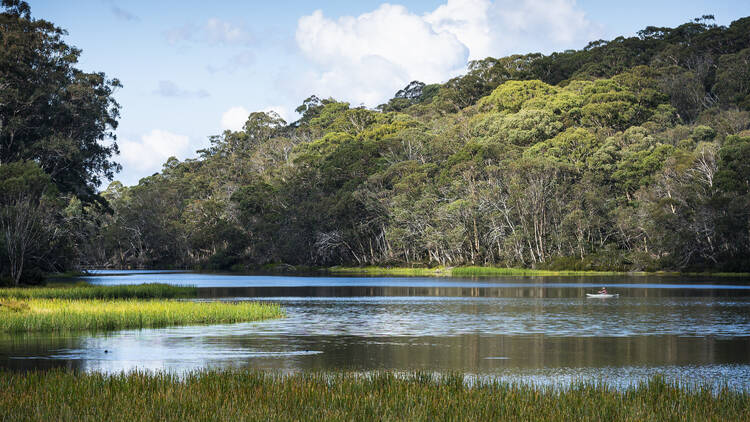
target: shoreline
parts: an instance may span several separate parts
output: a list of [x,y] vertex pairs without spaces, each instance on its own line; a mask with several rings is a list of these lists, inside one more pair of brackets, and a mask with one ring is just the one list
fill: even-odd
[[394,275],[409,276],[440,276],[449,277],[472,276],[516,276],[523,277],[534,276],[538,277],[547,276],[574,277],[589,276],[700,276],[723,277],[750,277],[750,273],[706,272],[688,272],[666,271],[646,272],[648,271],[628,272],[584,270],[545,270],[501,267],[471,266],[451,267],[417,268],[403,267],[331,267],[326,270],[334,274]]
[[0,333],[15,334],[38,332],[68,332],[85,331],[90,332],[177,326],[242,323],[284,317],[285,313],[279,304],[254,302],[199,302],[187,300],[197,298],[197,289],[192,287],[179,287],[160,284],[144,284],[131,286],[94,286],[88,285],[0,289]]
[[[712,277],[745,277],[750,278],[750,273],[742,272],[704,271],[705,272],[689,271],[682,272],[669,270],[649,271],[611,271],[589,270],[556,270],[482,266],[465,266],[447,267],[443,266],[429,267],[408,267],[394,266],[390,267],[372,266],[339,266],[325,267],[295,266],[287,264],[276,264],[253,268],[214,269],[196,268],[183,268],[179,269],[157,268],[110,268],[106,270],[119,271],[168,271],[189,272],[209,274],[250,275],[298,275],[321,276],[328,274],[339,275],[372,275],[395,276],[460,277],[505,276],[532,277],[577,277],[600,276],[666,276],[675,277],[684,276],[697,277],[701,276]],[[48,276],[45,280],[52,281],[65,279],[53,274]],[[83,277],[90,275],[83,270],[70,278]]]

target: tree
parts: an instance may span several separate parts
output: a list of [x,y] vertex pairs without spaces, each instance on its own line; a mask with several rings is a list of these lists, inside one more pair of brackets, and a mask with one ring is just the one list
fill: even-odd
[[0,165],[0,235],[2,239],[0,245],[0,277],[7,264],[7,272],[14,285],[18,285],[23,275],[33,266],[45,267],[47,255],[52,251],[54,238],[60,234],[55,220],[57,191],[49,176],[35,163],[26,161],[9,163]]
[[86,200],[92,200],[96,195],[96,189],[105,178],[111,180],[120,167],[110,157],[118,152],[114,134],[120,107],[113,97],[114,90],[121,86],[117,79],[107,79],[104,73],[86,73],[74,67],[82,51],[66,44],[62,39],[66,32],[48,21],[31,18],[28,3],[16,0],[2,0],[4,10],[0,15],[0,164],[26,160],[35,160],[62,192],[70,192]]

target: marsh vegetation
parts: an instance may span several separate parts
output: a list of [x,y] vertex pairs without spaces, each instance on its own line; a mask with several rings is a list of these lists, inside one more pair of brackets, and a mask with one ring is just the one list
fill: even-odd
[[0,409],[7,420],[143,421],[148,420],[260,420],[269,421],[308,420],[336,420],[359,421],[382,420],[417,420],[590,421],[696,420],[707,421],[750,421],[750,393],[720,389],[716,391],[708,387],[679,385],[656,378],[638,386],[621,391],[592,383],[575,383],[564,389],[556,389],[496,382],[477,382],[468,387],[461,374],[406,373],[400,374],[377,372],[368,374],[318,373],[284,375],[252,371],[201,371],[179,376],[161,373],[135,373],[115,375],[85,374],[55,370],[46,372],[0,373]]
[[191,287],[173,286],[162,284],[148,284],[124,286],[98,286],[79,284],[65,286],[0,289],[0,333],[58,332],[71,331],[94,331],[139,328],[152,328],[192,324],[219,324],[245,322],[282,317],[284,313],[278,304],[246,302],[201,302],[178,300],[174,298],[196,298],[198,289]]

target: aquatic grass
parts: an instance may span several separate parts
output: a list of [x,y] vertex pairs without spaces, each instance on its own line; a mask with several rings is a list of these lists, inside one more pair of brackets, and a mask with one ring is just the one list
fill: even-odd
[[707,387],[687,387],[658,378],[624,390],[593,383],[577,383],[562,389],[484,380],[467,387],[462,374],[444,374],[414,373],[397,375],[385,372],[363,374],[329,373],[304,373],[286,375],[249,370],[227,371],[200,371],[184,374],[133,372],[115,375],[52,370],[24,372],[0,372],[0,419],[17,421],[28,420],[136,421],[157,420],[253,420],[276,421],[299,420],[335,420],[358,421],[383,420],[411,420],[596,421],[750,421],[750,393],[725,389],[714,391]]
[[328,272],[333,273],[349,274],[368,275],[382,275],[405,276],[451,276],[451,269],[447,267],[421,268],[417,267],[383,267],[369,266],[367,267],[332,267],[327,269]]
[[327,268],[327,272],[341,274],[370,275],[413,276],[443,276],[466,277],[501,276],[517,276],[530,277],[569,276],[573,277],[590,276],[619,276],[623,275],[634,276],[649,276],[653,275],[664,276],[701,276],[724,277],[749,277],[750,273],[713,273],[707,272],[703,273],[685,272],[687,273],[662,271],[650,272],[628,272],[581,270],[548,270],[483,266],[439,267],[427,268],[413,267],[379,267],[375,266],[359,267],[337,267]]
[[10,300],[6,299],[4,300],[0,300],[0,307],[2,311],[21,312],[27,311],[30,309],[28,303],[15,300]]
[[192,286],[178,286],[156,283],[133,285],[124,285],[102,286],[83,283],[75,284],[53,284],[43,287],[0,288],[0,298],[28,299],[35,298],[41,299],[45,298],[50,299],[54,298],[63,299],[163,299],[186,298],[195,298],[199,295],[197,288]]
[[284,313],[279,304],[248,302],[200,302],[169,300],[142,300],[138,299],[118,300],[86,299],[80,300],[58,299],[26,299],[28,309],[19,311],[6,310],[0,305],[0,333],[91,331],[144,328],[153,328],[180,325],[219,324],[236,323],[283,317]]
[[[373,275],[414,276],[459,276],[464,277],[487,276],[594,276],[617,275],[645,275],[649,273],[634,273],[599,271],[565,271],[491,267],[475,266],[453,267],[416,268],[400,267],[332,267],[327,270],[332,273]],[[664,275],[668,273],[651,273]]]
[[451,269],[452,276],[546,276],[603,276],[626,275],[642,275],[655,274],[666,275],[670,273],[625,272],[580,270],[547,270],[514,268],[492,267],[474,266],[469,266],[465,267],[456,267]]

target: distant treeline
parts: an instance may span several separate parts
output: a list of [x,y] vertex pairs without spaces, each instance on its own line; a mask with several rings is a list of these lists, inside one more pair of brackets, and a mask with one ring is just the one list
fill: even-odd
[[530,54],[470,62],[468,74],[434,86],[415,81],[374,110],[311,95],[297,110],[302,118],[289,124],[273,113],[251,113],[242,131],[227,131],[211,138],[211,146],[189,161],[167,160],[162,171],[129,188],[115,181],[101,195],[102,201],[72,199],[66,210],[85,237],[74,246],[79,262],[100,266],[192,266],[217,269],[251,268],[274,263],[314,265],[498,265],[559,269],[644,270],[652,269],[750,271],[750,17],[737,20],[728,27],[714,25],[709,15],[675,28],[646,28],[635,37],[592,42],[585,49],[548,55]]

